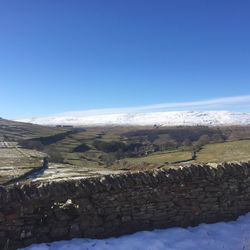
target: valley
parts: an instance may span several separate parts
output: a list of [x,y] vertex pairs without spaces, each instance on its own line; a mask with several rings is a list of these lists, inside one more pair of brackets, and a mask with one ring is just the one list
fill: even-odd
[[128,171],[177,168],[184,165],[199,163],[218,163],[226,161],[250,161],[250,126],[168,126],[106,126],[98,127],[45,126],[16,122],[0,119],[0,184],[8,183],[12,179],[26,174],[33,170],[38,169],[42,166],[44,157],[48,157],[49,161],[48,169],[35,175],[33,179],[27,178],[21,182],[61,180],[70,178],[75,179],[93,176],[117,173]]

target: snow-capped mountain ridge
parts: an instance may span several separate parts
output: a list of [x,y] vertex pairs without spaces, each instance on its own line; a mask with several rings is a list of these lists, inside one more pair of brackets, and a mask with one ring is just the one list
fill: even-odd
[[85,126],[94,126],[117,125],[160,125],[165,126],[186,125],[190,126],[195,125],[208,125],[212,126],[221,125],[250,125],[250,113],[237,112],[223,111],[173,111],[169,112],[157,112],[123,113],[103,114],[99,114],[73,113],[69,113],[62,115],[51,116],[45,117],[36,117],[25,119],[19,119],[18,121],[26,122],[43,125],[62,125]]

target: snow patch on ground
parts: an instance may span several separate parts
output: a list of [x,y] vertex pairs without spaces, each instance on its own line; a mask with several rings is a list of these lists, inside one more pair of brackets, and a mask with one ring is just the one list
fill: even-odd
[[123,113],[101,114],[94,115],[82,112],[55,116],[41,117],[36,117],[25,119],[20,119],[16,121],[26,122],[43,125],[62,125],[85,126],[94,126],[117,125],[153,125],[155,124],[165,126],[188,125],[234,125],[245,125],[250,124],[250,113],[223,111],[175,111],[171,112],[156,112],[134,113]]
[[124,236],[117,238],[112,238],[100,240],[84,239],[76,239],[69,241],[63,241],[46,244],[41,244],[30,246],[24,250],[197,250],[250,250],[250,212],[247,215],[239,217],[238,221],[226,222],[228,223],[223,222],[212,224],[202,224],[196,227],[190,227],[186,229],[182,228],[173,228],[169,229],[139,232],[131,235]]

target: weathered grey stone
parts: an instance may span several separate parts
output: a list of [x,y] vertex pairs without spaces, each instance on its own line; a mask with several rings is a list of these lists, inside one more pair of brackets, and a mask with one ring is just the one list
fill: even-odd
[[78,224],[74,224],[70,226],[70,228],[69,233],[70,237],[74,238],[75,237],[79,237],[81,236],[81,232],[80,225]]
[[28,238],[30,238],[32,236],[32,232],[29,230],[22,230],[21,234],[20,235],[20,239],[22,240]]
[[68,235],[68,231],[69,231],[67,227],[61,227],[59,226],[61,225],[57,225],[60,227],[55,227],[57,226],[55,225],[56,226],[50,229],[50,233],[49,233],[53,240],[56,239],[61,239],[63,237]]
[[4,214],[0,212],[0,222],[3,222],[5,218],[4,219]]

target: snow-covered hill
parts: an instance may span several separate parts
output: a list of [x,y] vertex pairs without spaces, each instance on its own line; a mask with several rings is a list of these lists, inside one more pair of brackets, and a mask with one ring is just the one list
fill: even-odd
[[28,119],[21,119],[17,121],[19,121],[32,123],[36,124],[47,125],[62,125],[85,126],[91,126],[95,125],[99,126],[112,125],[153,125],[155,124],[164,126],[183,125],[246,125],[250,124],[250,113],[223,111],[174,111],[172,112],[161,112],[119,113],[93,114],[86,112],[70,113],[62,115],[55,116],[41,117],[36,117]]

